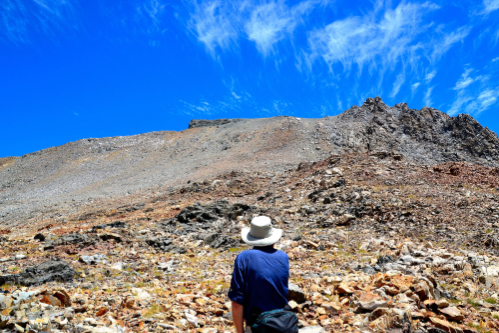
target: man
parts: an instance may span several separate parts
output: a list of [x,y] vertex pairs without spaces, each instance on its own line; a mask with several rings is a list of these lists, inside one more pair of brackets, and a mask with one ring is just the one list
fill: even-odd
[[254,324],[259,315],[264,312],[280,309],[284,309],[288,301],[289,259],[285,252],[277,250],[272,246],[282,237],[282,230],[272,228],[270,217],[260,216],[252,219],[250,228],[243,229],[241,234],[243,241],[247,244],[255,247],[241,253],[236,257],[229,296],[232,302],[232,308],[233,320],[236,327],[237,333],[244,333],[244,321],[246,321],[247,332],[251,332],[250,326]]

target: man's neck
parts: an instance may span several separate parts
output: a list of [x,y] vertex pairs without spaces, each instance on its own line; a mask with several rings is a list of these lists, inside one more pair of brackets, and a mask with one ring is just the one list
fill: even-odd
[[267,250],[269,250],[274,249],[274,245],[269,245],[267,246],[255,246],[254,249]]

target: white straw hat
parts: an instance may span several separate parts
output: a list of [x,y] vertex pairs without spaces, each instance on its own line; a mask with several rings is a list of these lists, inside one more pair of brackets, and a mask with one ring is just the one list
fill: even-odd
[[265,216],[259,216],[252,219],[250,228],[244,228],[241,233],[242,238],[245,243],[249,245],[256,246],[267,246],[275,244],[282,236],[282,229],[276,229],[272,227],[270,218]]

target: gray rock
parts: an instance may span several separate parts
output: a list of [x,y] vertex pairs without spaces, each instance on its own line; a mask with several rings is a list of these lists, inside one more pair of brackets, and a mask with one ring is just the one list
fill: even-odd
[[393,257],[394,256],[388,255],[384,256],[380,256],[377,261],[376,265],[377,265],[381,267],[389,263],[393,263],[397,260]]
[[163,252],[168,252],[174,249],[176,247],[172,245],[173,241],[165,237],[154,237],[146,240],[146,243],[152,247]]
[[97,254],[88,256],[84,255],[80,256],[79,261],[83,263],[94,265],[98,263],[106,263],[107,261],[107,256],[103,254]]
[[289,300],[292,300],[298,303],[302,303],[306,301],[306,297],[304,292],[298,285],[291,283],[288,284],[289,296]]
[[0,310],[3,310],[11,306],[11,305],[13,301],[12,297],[11,297],[7,295],[0,295]]
[[400,260],[405,263],[410,264],[416,259],[409,255],[407,255],[402,257],[401,256]]
[[191,120],[189,124],[189,129],[193,128],[206,127],[219,126],[228,124],[233,123],[235,123],[243,121],[243,119],[222,119],[210,120],[194,119],[196,120]]
[[242,216],[247,212],[254,211],[254,208],[245,204],[231,204],[225,200],[222,200],[204,205],[197,203],[191,206],[185,207],[178,215],[173,218],[173,221],[177,221],[181,223],[191,223],[195,222],[202,223],[212,222],[221,219],[236,220],[237,216]]
[[226,250],[237,247],[241,245],[240,239],[239,237],[236,239],[229,236],[218,233],[210,233],[203,237],[201,237],[206,245],[208,245],[215,249],[222,248]]
[[44,250],[49,250],[53,249],[58,246],[67,245],[78,245],[79,247],[83,247],[88,245],[92,245],[96,243],[96,240],[92,238],[85,234],[74,233],[70,234],[64,235],[53,240],[49,242],[44,246]]
[[72,281],[76,273],[67,263],[61,260],[49,260],[37,266],[28,268],[23,272],[16,274],[0,276],[0,285],[7,284],[17,284],[25,286],[41,285],[50,282],[67,282]]
[[117,221],[107,224],[103,224],[92,227],[92,232],[96,232],[98,230],[102,230],[108,228],[124,228],[126,227],[126,223],[121,221]]
[[367,267],[364,267],[360,270],[367,274],[372,275],[377,273],[377,270],[374,268],[370,266],[365,266]]

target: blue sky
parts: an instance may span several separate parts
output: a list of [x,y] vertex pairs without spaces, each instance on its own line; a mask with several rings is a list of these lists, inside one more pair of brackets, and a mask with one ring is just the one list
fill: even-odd
[[158,130],[183,130],[191,118],[269,117],[279,115],[318,117],[337,114],[355,104],[360,106],[367,97],[381,96],[389,106],[406,101],[411,108],[434,107],[450,114],[469,113],[491,129],[499,133],[499,0],[457,1],[384,1],[307,0],[301,1],[255,0],[185,1],[151,0],[145,1],[21,0],[0,0],[0,109],[2,122],[0,156],[16,156],[83,138],[128,135]]

